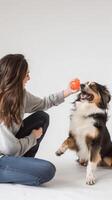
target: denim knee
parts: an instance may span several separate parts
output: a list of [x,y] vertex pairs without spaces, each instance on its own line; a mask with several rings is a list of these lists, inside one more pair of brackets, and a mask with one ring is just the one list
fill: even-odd
[[46,168],[44,172],[43,170],[43,175],[40,181],[40,184],[50,181],[52,178],[53,180],[53,176],[54,177],[56,172],[56,168],[51,162],[47,161],[46,160],[46,164],[45,168]]
[[55,175],[56,171],[56,167],[50,162],[48,162],[49,164],[48,163],[49,173],[49,180],[51,180]]

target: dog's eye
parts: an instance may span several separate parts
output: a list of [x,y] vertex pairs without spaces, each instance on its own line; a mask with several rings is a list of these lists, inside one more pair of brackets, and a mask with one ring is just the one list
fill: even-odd
[[91,84],[90,87],[94,92],[98,93],[98,92],[97,88],[95,84]]
[[89,85],[89,81],[85,83],[85,85]]
[[88,86],[93,85],[96,83],[94,82],[89,81],[88,83],[87,81],[87,84]]

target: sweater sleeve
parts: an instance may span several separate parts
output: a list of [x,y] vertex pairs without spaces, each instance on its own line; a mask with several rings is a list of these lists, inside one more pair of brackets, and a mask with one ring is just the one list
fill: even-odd
[[34,96],[34,95],[27,91],[25,91],[25,113],[30,113],[35,112],[39,110],[46,110],[52,107],[52,106],[56,106],[62,103],[63,101],[64,103],[64,92],[62,91],[55,94],[52,94],[47,97],[42,98]]
[[6,155],[21,156],[25,154],[28,150],[36,144],[36,139],[33,135],[32,132],[30,135],[20,139],[17,139],[9,129],[2,123],[0,125],[0,154]]

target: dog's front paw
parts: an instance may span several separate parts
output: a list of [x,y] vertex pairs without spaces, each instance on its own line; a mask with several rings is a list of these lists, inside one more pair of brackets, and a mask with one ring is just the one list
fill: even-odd
[[88,175],[87,174],[86,180],[86,184],[91,185],[95,184],[95,178],[93,174],[92,173]]
[[58,149],[55,154],[58,156],[60,156],[64,153],[59,149]]

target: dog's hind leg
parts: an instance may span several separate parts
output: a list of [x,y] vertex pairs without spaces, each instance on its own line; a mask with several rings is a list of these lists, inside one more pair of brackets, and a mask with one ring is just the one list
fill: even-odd
[[[112,167],[112,143],[109,143],[107,148],[105,149],[103,149],[102,153],[101,151],[102,155],[102,159],[101,166],[105,166]],[[104,150],[105,150],[105,151],[104,152]]]
[[112,167],[112,157],[104,157],[103,160],[103,164],[102,165],[110,167]]
[[112,167],[112,143],[111,146],[109,146],[108,150],[102,160],[103,160],[104,167],[105,166]]
[[73,136],[69,135],[69,137],[64,141],[60,147],[56,152],[56,155],[59,156],[63,154],[64,154],[64,153],[67,149],[76,150],[77,150],[77,147],[75,139]]

